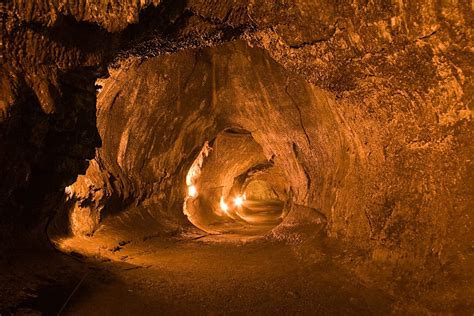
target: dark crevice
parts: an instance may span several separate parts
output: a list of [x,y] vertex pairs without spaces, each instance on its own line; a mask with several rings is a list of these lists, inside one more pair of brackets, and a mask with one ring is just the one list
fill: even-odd
[[300,126],[305,135],[306,140],[308,144],[310,147],[311,149],[311,141],[309,136],[303,123],[303,119],[302,115],[301,110],[298,105],[288,91],[289,83],[287,83],[287,84],[285,87],[285,92],[288,96],[294,105],[297,111],[298,111],[299,119]]
[[299,147],[298,146],[296,143],[292,143],[292,149],[296,159],[303,170],[303,172],[304,172],[307,184],[306,185],[306,190],[305,199],[307,199],[309,195],[309,193],[311,189],[311,177],[303,160],[302,159]]
[[303,48],[307,46],[311,46],[316,44],[318,43],[330,41],[334,36],[336,33],[338,29],[338,22],[340,21],[336,21],[330,28],[332,31],[327,35],[310,41],[304,42],[297,44],[295,44],[288,46],[292,49],[298,49]]
[[417,40],[425,40],[433,36],[437,33],[439,29],[437,29],[428,34],[417,38]]

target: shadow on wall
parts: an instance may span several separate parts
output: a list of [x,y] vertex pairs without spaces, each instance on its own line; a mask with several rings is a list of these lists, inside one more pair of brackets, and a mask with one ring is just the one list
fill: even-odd
[[31,229],[43,229],[44,225],[37,225],[48,221],[51,210],[61,204],[63,199],[63,188],[74,181],[77,175],[85,172],[89,164],[88,160],[94,157],[96,148],[102,145],[96,125],[96,103],[95,80],[98,74],[94,68],[82,68],[64,74],[58,79],[62,93],[55,101],[56,110],[48,114],[43,112],[35,95],[31,90],[25,89],[19,103],[13,107],[8,119],[0,124],[0,165],[2,165],[0,177],[0,224],[2,234],[11,238],[0,238],[2,241],[13,240],[31,235],[39,236]]

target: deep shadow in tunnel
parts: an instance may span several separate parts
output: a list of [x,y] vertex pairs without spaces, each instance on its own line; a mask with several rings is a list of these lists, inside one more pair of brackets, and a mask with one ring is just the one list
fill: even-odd
[[[84,174],[89,165],[88,161],[94,158],[96,148],[101,146],[101,140],[96,124],[96,102],[95,81],[100,72],[91,66],[61,74],[58,79],[61,95],[56,95],[55,106],[53,113],[46,113],[41,110],[40,103],[32,91],[25,90],[20,104],[15,106],[8,121],[0,123],[0,150],[6,154],[0,156],[0,164],[11,166],[3,171],[0,186],[0,224],[3,228],[1,232],[3,242],[13,237],[17,240],[27,239],[43,230],[52,213],[44,210],[60,207],[64,199],[63,188],[73,182],[78,174]],[[42,238],[33,238],[39,243],[44,243],[46,239]]]

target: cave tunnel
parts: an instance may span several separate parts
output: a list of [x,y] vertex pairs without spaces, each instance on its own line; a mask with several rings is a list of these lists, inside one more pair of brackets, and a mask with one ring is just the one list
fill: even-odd
[[472,11],[470,2],[398,1],[375,2],[289,1],[193,1],[149,0],[122,2],[106,0],[57,2],[14,0],[2,6],[2,62],[0,74],[0,315],[310,314],[321,315],[472,315],[474,311],[474,264],[472,212],[474,205],[472,99],[473,94]]
[[241,235],[246,234],[255,235],[264,233],[280,223],[287,213],[288,190],[284,174],[275,167],[265,156],[262,149],[247,130],[239,129],[229,129],[219,133],[210,146],[207,141],[190,168],[186,178],[186,184],[188,190],[183,209],[191,223],[204,231],[216,234],[223,233],[228,234],[232,233]]

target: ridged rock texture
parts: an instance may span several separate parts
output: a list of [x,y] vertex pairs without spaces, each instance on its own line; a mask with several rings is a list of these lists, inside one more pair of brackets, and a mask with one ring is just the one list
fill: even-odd
[[[341,264],[367,283],[418,303],[401,312],[464,313],[472,309],[474,177],[473,170],[473,37],[474,15],[470,1],[313,1],[305,0],[163,1],[65,0],[37,1],[17,0],[2,5],[0,132],[0,249],[14,249],[16,240],[46,240],[46,234],[64,251],[81,251],[73,241],[79,239],[86,249],[99,248],[103,239],[93,239],[99,234],[130,240],[184,233],[194,228],[182,210],[187,193],[186,176],[206,142],[211,142],[228,128],[248,133],[263,151],[258,157],[281,171],[288,198],[289,215],[264,237],[296,244],[311,238],[322,238],[338,244],[352,256],[341,254]],[[225,168],[209,160],[216,172],[242,173]],[[311,234],[312,225],[324,223],[324,230]]]

